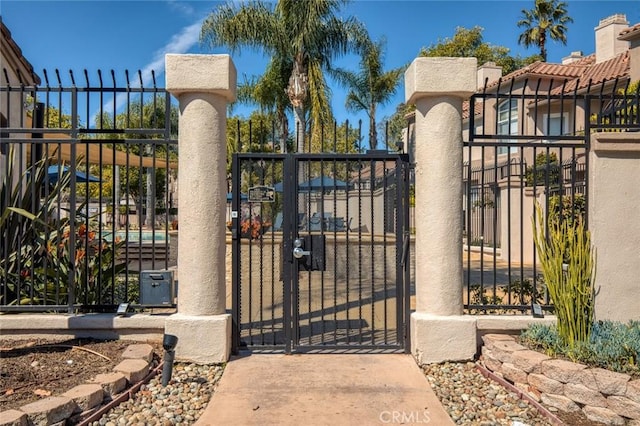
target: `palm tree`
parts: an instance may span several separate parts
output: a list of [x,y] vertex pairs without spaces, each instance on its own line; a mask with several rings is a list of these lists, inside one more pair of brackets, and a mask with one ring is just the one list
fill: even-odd
[[567,3],[556,0],[535,0],[535,7],[530,10],[522,9],[522,19],[517,22],[518,27],[523,27],[524,31],[519,35],[518,42],[528,48],[533,45],[538,46],[540,50],[540,55],[543,61],[547,60],[546,42],[548,35],[552,40],[559,41],[565,45],[567,42],[566,33],[568,29],[566,25],[573,22],[573,19],[567,15]]
[[[339,55],[345,54],[354,48],[355,44],[365,32],[364,27],[354,18],[342,20],[335,16],[345,0],[279,0],[273,9],[269,3],[258,1],[240,4],[232,3],[221,6],[208,16],[201,29],[201,41],[211,47],[226,46],[236,52],[242,47],[257,48],[272,57],[261,83],[268,75],[270,79],[269,90],[285,92],[293,109],[295,126],[302,136],[306,130],[305,115],[306,110],[314,130],[331,121],[331,113],[329,99],[330,94],[322,71],[328,69],[331,61]],[[304,152],[304,138],[298,137],[297,152]]]
[[384,72],[383,68],[385,39],[381,39],[378,43],[370,42],[366,43],[362,49],[359,72],[357,73],[340,68],[333,70],[332,73],[336,79],[349,89],[346,101],[346,109],[353,112],[365,111],[369,118],[369,143],[372,150],[377,148],[376,108],[378,104],[384,104],[390,100],[397,88],[404,71],[405,67],[400,67]]

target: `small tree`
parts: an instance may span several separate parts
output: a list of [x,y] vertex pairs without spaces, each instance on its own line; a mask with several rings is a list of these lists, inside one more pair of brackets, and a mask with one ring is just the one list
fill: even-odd
[[525,173],[526,186],[544,186],[555,187],[560,184],[560,168],[557,157],[556,152],[546,153],[542,152],[537,155],[533,166],[528,166]]

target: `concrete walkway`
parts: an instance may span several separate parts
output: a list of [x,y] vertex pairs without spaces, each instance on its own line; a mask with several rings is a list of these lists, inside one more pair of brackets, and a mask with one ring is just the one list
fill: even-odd
[[234,357],[227,365],[218,387],[204,413],[196,425],[339,425],[412,424],[454,425],[430,387],[428,381],[411,356],[399,354],[311,354],[293,355],[271,354],[256,354],[248,356]]

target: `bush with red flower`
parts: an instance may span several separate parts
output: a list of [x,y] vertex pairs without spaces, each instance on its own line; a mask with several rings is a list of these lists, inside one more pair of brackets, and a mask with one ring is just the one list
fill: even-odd
[[[262,235],[268,231],[271,226],[271,222],[267,220],[263,220],[259,215],[256,215],[251,218],[249,217],[245,217],[240,220],[240,232],[242,238],[255,239],[259,239]],[[227,224],[228,229],[232,230],[233,225],[233,221],[228,221]]]

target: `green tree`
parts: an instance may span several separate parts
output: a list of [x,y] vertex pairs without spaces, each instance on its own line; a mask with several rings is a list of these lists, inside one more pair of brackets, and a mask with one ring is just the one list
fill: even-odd
[[376,42],[367,42],[362,49],[358,73],[341,68],[331,71],[337,80],[349,89],[346,100],[346,107],[348,111],[356,112],[361,110],[366,112],[369,119],[369,144],[372,149],[376,149],[378,143],[376,117],[377,104],[385,105],[396,91],[405,68],[404,66],[387,71],[383,71],[385,39]]
[[[220,6],[206,18],[201,29],[201,41],[211,47],[226,46],[235,52],[242,47],[255,48],[272,57],[264,77],[270,78],[269,90],[285,90],[293,109],[296,129],[306,130],[305,113],[308,109],[314,136],[318,135],[318,129],[322,124],[331,122],[330,95],[323,74],[334,58],[353,50],[366,32],[364,28],[355,18],[339,19],[336,15],[345,2],[340,0],[279,0],[275,6],[262,1],[238,4],[230,3]],[[304,150],[304,137],[299,137],[297,149],[299,153]],[[268,77],[274,75],[279,78]]]
[[[114,173],[113,168],[105,166],[102,171],[94,168],[92,173],[97,176],[102,173],[102,196],[108,197],[113,195],[115,203],[119,201],[121,193],[125,193],[137,200],[141,204],[144,196],[149,220],[153,209],[153,200],[163,200],[165,195],[167,174],[168,170],[161,168],[141,167],[133,161],[122,173],[118,172]],[[159,129],[170,128],[170,138],[177,138],[178,120],[178,109],[173,105],[169,106],[169,123],[166,123],[166,107],[167,98],[163,95],[155,94],[151,97],[135,99],[129,104],[127,109],[119,114],[114,118],[106,112],[95,118],[97,129]],[[148,156],[155,155],[159,161],[175,161],[177,157],[177,147],[173,145],[151,142],[164,139],[164,134],[135,133],[135,130],[120,133],[100,135],[106,138],[114,140],[114,144],[107,144],[110,148],[140,156]],[[128,139],[149,140],[149,143],[118,143],[117,140]],[[97,184],[89,184],[90,190],[88,194],[96,198],[99,194]],[[113,186],[104,183],[111,178],[119,183],[114,191]],[[113,166],[118,169],[122,166]],[[160,207],[166,207],[161,203]],[[155,185],[150,184],[155,181]]]
[[[287,84],[287,80],[285,75],[289,72],[285,62],[276,63],[272,60],[264,75],[259,78],[254,77],[243,82],[238,85],[237,96],[237,102],[243,104],[257,104],[260,108],[260,114],[274,114],[273,120],[278,123],[278,131],[279,147],[281,152],[288,152],[287,140],[289,132],[288,128],[289,124],[287,114],[292,109],[285,88]],[[233,111],[233,104],[230,109]]]
[[405,136],[402,132],[408,129],[408,125],[407,114],[415,110],[415,105],[410,105],[403,103],[401,103],[396,106],[396,111],[390,116],[384,118],[382,123],[386,122],[387,125],[385,130],[387,131],[387,144],[391,147],[396,147],[399,142],[405,143]]
[[573,19],[567,15],[567,3],[556,0],[535,0],[535,5],[531,10],[523,9],[521,19],[517,22],[517,26],[525,29],[519,36],[518,43],[526,47],[537,46],[540,50],[540,56],[545,63],[547,59],[547,51],[546,49],[547,37],[566,45],[567,41],[566,34],[568,30],[567,24],[572,23]]
[[537,60],[537,56],[524,58],[509,55],[510,49],[503,46],[495,46],[488,43],[483,40],[482,27],[476,26],[470,29],[462,27],[457,27],[454,36],[451,38],[439,39],[438,43],[429,46],[421,49],[419,56],[436,57],[476,57],[479,65],[488,62],[493,62],[502,67],[503,74],[507,74]]

